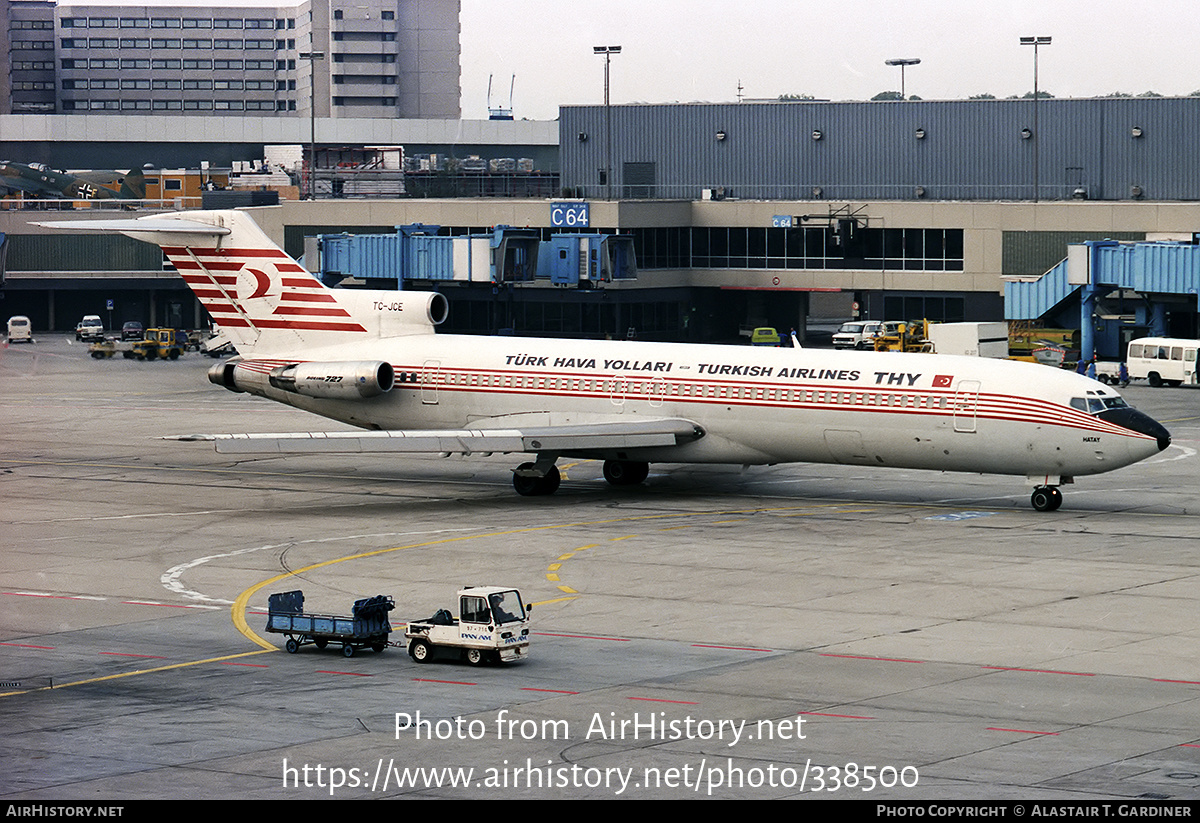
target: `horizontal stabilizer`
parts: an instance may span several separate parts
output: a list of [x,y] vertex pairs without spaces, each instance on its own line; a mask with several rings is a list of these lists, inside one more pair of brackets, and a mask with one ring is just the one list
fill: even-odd
[[230,234],[231,228],[193,221],[170,219],[141,218],[136,219],[60,221],[44,222],[34,222],[33,225],[57,229],[66,229],[78,231],[88,231],[153,233],[196,234],[210,236],[224,236]]
[[619,421],[577,425],[500,429],[468,429],[462,430],[276,433],[234,434],[195,434],[164,438],[186,441],[213,441],[218,453],[229,454],[265,453],[281,454],[304,453],[381,453],[471,454],[481,452],[570,452],[600,449],[623,449],[673,446],[702,436],[703,432],[693,422],[680,419],[654,419],[637,421]]

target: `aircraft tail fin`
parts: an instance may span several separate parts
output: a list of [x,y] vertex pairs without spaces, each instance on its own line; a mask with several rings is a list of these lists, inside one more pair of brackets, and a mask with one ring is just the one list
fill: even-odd
[[444,296],[431,292],[381,291],[330,289],[277,246],[244,211],[223,210],[171,213],[130,220],[106,220],[40,224],[49,227],[118,232],[159,246],[215,322],[243,355],[268,356],[381,337],[430,332],[448,313]]
[[119,197],[123,199],[136,199],[141,200],[146,198],[146,181],[141,168],[132,168],[125,176],[122,181],[120,190]]

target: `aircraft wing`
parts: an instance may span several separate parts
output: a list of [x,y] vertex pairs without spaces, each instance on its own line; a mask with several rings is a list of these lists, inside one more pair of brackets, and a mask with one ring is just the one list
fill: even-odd
[[0,177],[0,188],[10,193],[23,192],[42,194],[55,193],[54,190],[30,181],[25,180],[19,177],[6,175]]
[[564,452],[674,446],[703,436],[703,430],[691,421],[674,418],[654,418],[635,420],[615,420],[572,425],[446,430],[409,430],[183,435],[165,438],[186,441],[213,441],[219,454],[267,453],[282,454],[307,453],[403,453],[456,454],[525,452],[529,453]]

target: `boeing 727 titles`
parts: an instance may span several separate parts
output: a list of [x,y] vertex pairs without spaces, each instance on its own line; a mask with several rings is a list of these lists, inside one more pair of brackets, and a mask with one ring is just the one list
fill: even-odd
[[241,354],[210,369],[209,380],[232,391],[252,393],[358,427],[364,431],[193,435],[181,439],[214,440],[218,452],[527,453],[533,458],[514,469],[513,485],[521,495],[552,494],[559,485],[558,459],[602,459],[604,476],[614,486],[645,481],[651,462],[736,464],[829,463],[1025,476],[1033,486],[1033,508],[1047,512],[1061,506],[1060,484],[1129,465],[1167,449],[1171,436],[1161,424],[1128,406],[1115,390],[1086,377],[1028,363],[941,355],[609,341],[532,339],[435,334],[447,311],[446,299],[436,292],[329,289],[276,246],[243,211],[173,213],[139,219],[44,224],[60,228],[114,231],[159,245]]

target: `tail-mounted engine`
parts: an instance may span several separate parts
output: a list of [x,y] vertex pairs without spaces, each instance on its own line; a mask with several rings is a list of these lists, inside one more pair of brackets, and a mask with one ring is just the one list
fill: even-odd
[[318,398],[351,399],[375,397],[390,391],[395,383],[395,375],[391,364],[382,361],[312,362],[291,364],[268,369],[252,361],[219,363],[208,372],[209,381],[233,391],[263,395],[267,385],[283,391]]

